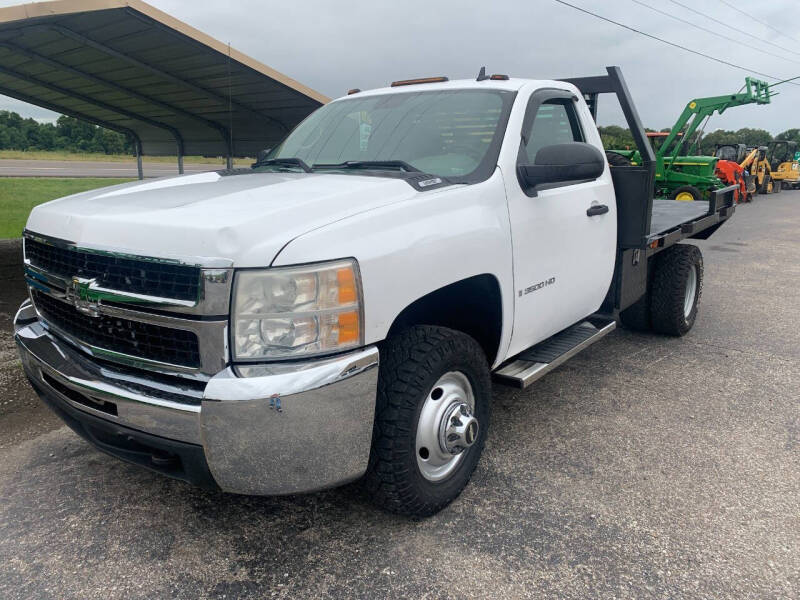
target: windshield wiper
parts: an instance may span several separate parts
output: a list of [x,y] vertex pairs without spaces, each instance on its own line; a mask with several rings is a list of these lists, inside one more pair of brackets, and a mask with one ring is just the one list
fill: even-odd
[[271,165],[282,166],[292,166],[301,168],[305,173],[312,173],[312,168],[307,165],[303,160],[295,157],[288,157],[286,158],[273,158],[255,162],[250,167],[254,169],[258,167]]
[[318,163],[313,165],[313,169],[389,169],[402,170],[408,172],[421,172],[420,170],[406,162],[401,160],[376,160],[372,161],[364,160],[352,160],[339,163]]

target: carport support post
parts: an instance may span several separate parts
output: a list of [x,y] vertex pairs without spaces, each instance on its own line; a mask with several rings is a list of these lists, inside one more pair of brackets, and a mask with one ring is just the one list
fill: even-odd
[[178,166],[178,171],[181,176],[184,172],[184,146],[182,137],[180,135],[176,135],[177,150]]
[[141,142],[138,140],[136,140],[136,152],[138,175],[138,179],[143,181],[143,172],[142,151]]
[[[233,169],[233,163],[234,141],[232,130],[232,122],[228,128],[228,133],[229,137],[226,141],[227,145],[226,168],[229,170]],[[229,112],[229,118],[230,116],[230,110]]]

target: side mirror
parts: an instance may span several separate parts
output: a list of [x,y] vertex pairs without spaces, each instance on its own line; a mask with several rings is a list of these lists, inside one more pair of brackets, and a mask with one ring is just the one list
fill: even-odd
[[605,157],[595,146],[581,142],[568,143],[547,146],[538,150],[535,159],[535,164],[518,166],[518,177],[523,189],[532,189],[540,185],[576,181],[588,181],[596,179],[601,176],[605,169]]

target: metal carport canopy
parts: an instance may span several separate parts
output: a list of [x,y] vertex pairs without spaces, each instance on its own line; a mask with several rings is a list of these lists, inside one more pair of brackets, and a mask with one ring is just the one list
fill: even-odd
[[141,154],[178,156],[181,173],[183,155],[228,156],[251,156],[281,140],[296,124],[329,99],[323,95],[212,38],[140,0],[61,0],[0,8],[0,94],[91,122],[132,136],[136,142],[141,177]]

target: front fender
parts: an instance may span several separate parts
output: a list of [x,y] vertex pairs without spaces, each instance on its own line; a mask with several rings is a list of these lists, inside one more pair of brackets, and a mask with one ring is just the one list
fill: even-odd
[[500,285],[504,319],[497,360],[503,359],[510,337],[514,307],[511,240],[508,213],[502,176],[498,168],[489,180],[471,185],[461,185],[434,191],[417,193],[412,199],[355,215],[309,232],[291,241],[275,258],[272,265],[281,266],[354,256],[358,260],[363,282],[365,314],[365,343],[370,344],[384,339],[396,317],[414,301],[446,285],[475,275],[488,274],[495,276]]

